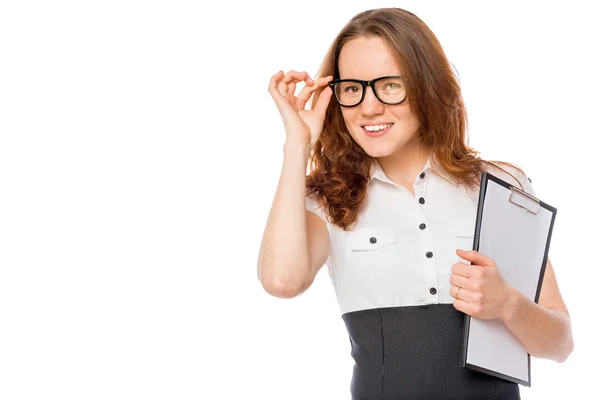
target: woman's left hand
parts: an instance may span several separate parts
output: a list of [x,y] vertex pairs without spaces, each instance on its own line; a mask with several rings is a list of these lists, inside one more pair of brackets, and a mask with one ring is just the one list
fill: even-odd
[[462,262],[454,263],[450,280],[451,285],[450,292],[451,296],[455,297],[454,307],[458,310],[473,317],[482,319],[507,318],[511,311],[515,290],[503,280],[494,260],[476,251],[466,251],[457,249],[458,256],[472,263],[471,265]]

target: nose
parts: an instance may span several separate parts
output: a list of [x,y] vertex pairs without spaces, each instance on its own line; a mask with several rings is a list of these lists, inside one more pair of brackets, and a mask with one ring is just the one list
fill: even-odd
[[362,113],[366,116],[378,115],[383,113],[385,109],[384,104],[379,101],[375,95],[371,86],[367,86],[364,99],[360,106]]

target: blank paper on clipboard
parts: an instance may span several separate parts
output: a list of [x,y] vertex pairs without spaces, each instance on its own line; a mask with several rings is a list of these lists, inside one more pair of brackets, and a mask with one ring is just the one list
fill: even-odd
[[[545,270],[552,231],[557,210],[529,194],[501,179],[485,172],[482,175],[473,249],[493,259],[505,281],[531,300],[537,303]],[[531,386],[531,377],[530,356],[515,336],[506,327],[499,319],[483,320],[466,315],[462,366],[476,370],[526,386]]]

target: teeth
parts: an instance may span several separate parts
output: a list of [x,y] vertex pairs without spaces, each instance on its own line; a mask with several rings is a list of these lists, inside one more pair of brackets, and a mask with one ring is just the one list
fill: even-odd
[[392,126],[394,124],[388,124],[384,125],[380,125],[364,126],[364,127],[367,131],[374,132],[375,132],[386,129]]

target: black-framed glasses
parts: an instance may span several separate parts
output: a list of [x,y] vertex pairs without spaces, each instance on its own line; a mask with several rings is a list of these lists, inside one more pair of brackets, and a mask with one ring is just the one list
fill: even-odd
[[403,103],[407,98],[404,78],[401,76],[385,76],[370,81],[366,81],[353,79],[336,79],[329,83],[330,86],[339,104],[344,107],[353,107],[359,105],[364,99],[368,85],[373,89],[374,94],[379,101],[385,104],[392,105],[397,105]]

